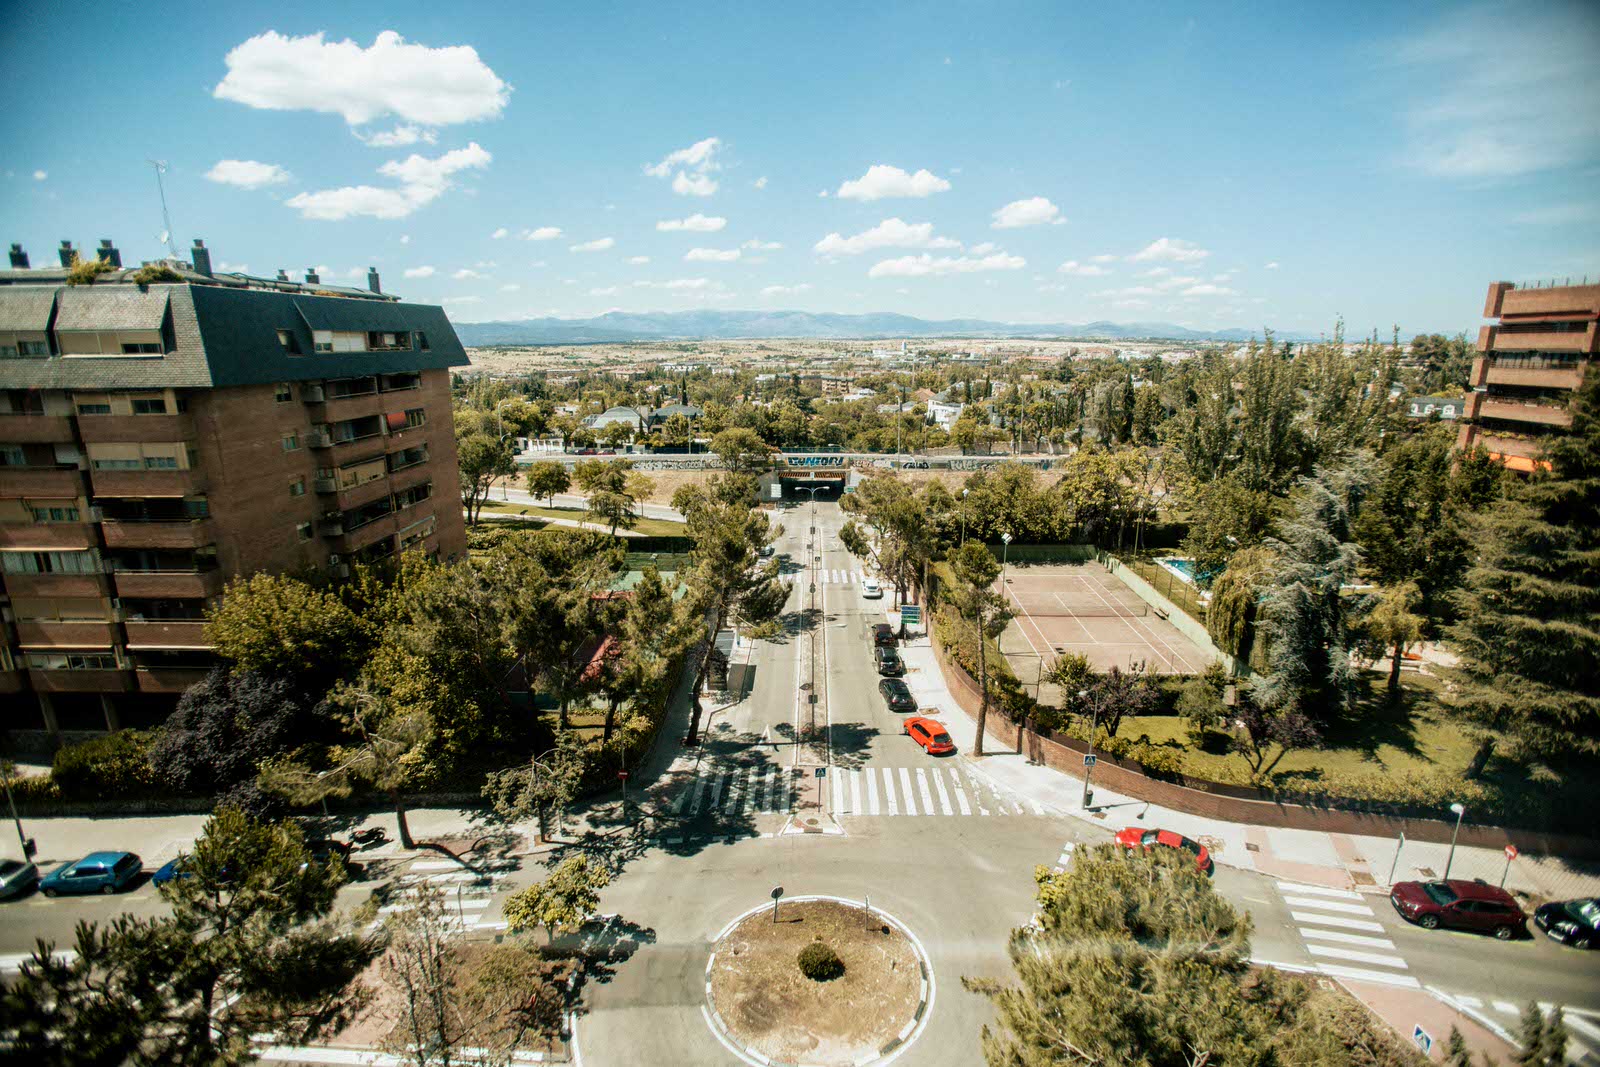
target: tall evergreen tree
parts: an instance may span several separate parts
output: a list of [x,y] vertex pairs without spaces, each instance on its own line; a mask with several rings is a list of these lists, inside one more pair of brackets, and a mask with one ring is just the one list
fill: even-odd
[[1592,370],[1575,399],[1571,433],[1551,440],[1543,454],[1548,464],[1508,491],[1506,500],[1476,516],[1469,530],[1478,559],[1468,572],[1458,600],[1460,618],[1447,635],[1461,662],[1452,672],[1445,705],[1478,742],[1468,777],[1479,777],[1499,747],[1517,759],[1600,755],[1600,370]]

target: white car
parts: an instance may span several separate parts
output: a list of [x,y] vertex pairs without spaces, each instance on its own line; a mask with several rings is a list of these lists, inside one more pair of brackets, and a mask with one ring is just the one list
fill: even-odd
[[867,577],[863,579],[862,588],[862,594],[865,599],[880,599],[883,595],[883,589],[877,578]]

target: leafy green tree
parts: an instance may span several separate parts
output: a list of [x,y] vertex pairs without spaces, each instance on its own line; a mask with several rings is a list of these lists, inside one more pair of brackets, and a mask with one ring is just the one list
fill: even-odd
[[152,920],[123,916],[103,925],[79,922],[73,959],[56,958],[53,945],[43,941],[0,1000],[0,1038],[17,1061],[43,1065],[92,1064],[246,1064],[258,1058],[253,1038],[266,1032],[285,1044],[309,1044],[336,1034],[365,1000],[356,978],[376,954],[377,944],[325,922],[345,873],[341,861],[313,862],[295,825],[256,822],[233,809],[223,808],[210,820],[184,863],[187,875],[160,887],[172,914]]
[[1420,640],[1427,620],[1415,612],[1422,597],[1415,582],[1408,582],[1383,589],[1370,611],[1353,625],[1352,631],[1365,652],[1375,661],[1386,655],[1391,656],[1387,687],[1391,696],[1398,694],[1401,666],[1405,652]]
[[1237,461],[1239,448],[1236,420],[1233,412],[1235,401],[1234,381],[1235,373],[1231,361],[1219,351],[1212,349],[1201,353],[1177,425],[1175,441],[1190,479],[1197,484],[1208,484],[1228,472]]
[[1089,701],[1095,708],[1094,720],[1111,736],[1116,737],[1124,718],[1146,716],[1154,713],[1160,705],[1161,698],[1158,686],[1141,664],[1125,672],[1115,663],[1107,672],[1096,677],[1089,687]]
[[1472,361],[1475,354],[1473,347],[1463,333],[1451,339],[1439,334],[1415,335],[1410,343],[1410,358],[1423,367],[1422,389],[1429,394],[1459,393],[1467,388]]
[[222,794],[236,806],[253,808],[255,779],[260,764],[297,748],[315,734],[317,725],[307,711],[303,695],[294,690],[287,681],[245,670],[216,670],[184,693],[156,737],[149,754],[150,764],[162,783],[182,796]]
[[553,461],[540,461],[532,464],[528,469],[526,483],[528,492],[536,498],[544,497],[552,507],[556,495],[565,493],[571,488],[571,476],[564,465]]
[[1574,402],[1571,432],[1551,440],[1544,451],[1549,469],[1540,469],[1509,491],[1505,500],[1474,517],[1469,530],[1478,559],[1465,578],[1459,597],[1459,620],[1447,634],[1460,666],[1450,672],[1445,707],[1478,743],[1467,776],[1480,777],[1497,748],[1503,746],[1513,758],[1567,758],[1600,754],[1600,511],[1600,371],[1591,369]]
[[1004,599],[994,588],[1001,566],[985,546],[975,542],[968,543],[949,552],[949,563],[956,580],[952,598],[962,616],[972,620],[976,639],[979,670],[980,704],[973,755],[982,757],[990,690],[988,681],[986,647],[990,639],[998,638],[1011,616]]
[[208,609],[206,636],[220,657],[239,668],[272,678],[290,680],[309,693],[318,693],[361,661],[368,647],[365,633],[358,619],[338,596],[315,588],[297,577],[260,573],[230,581],[219,603]]
[[463,433],[458,421],[456,450],[462,505],[470,525],[476,526],[494,480],[515,474],[514,452],[509,438],[501,439],[485,431]]
[[623,620],[617,655],[608,659],[601,685],[607,696],[607,709],[602,732],[602,744],[612,739],[619,707],[628,700],[644,703],[658,698],[671,682],[666,670],[682,643],[682,629],[671,590],[654,566],[649,565],[631,590]]
[[734,426],[715,434],[710,443],[710,450],[717,455],[725,471],[738,475],[751,475],[766,470],[770,463],[771,448],[755,430],[741,426]]
[[1274,347],[1270,331],[1261,345],[1252,342],[1244,366],[1237,399],[1242,410],[1238,419],[1238,459],[1236,468],[1242,487],[1252,491],[1278,493],[1287,488],[1301,469],[1304,444],[1298,417],[1302,402],[1294,367],[1286,352]]
[[1247,490],[1235,477],[1226,476],[1196,487],[1189,499],[1190,525],[1183,549],[1193,558],[1198,576],[1208,575],[1214,578],[1225,569],[1231,556],[1238,550],[1259,544],[1271,528],[1275,500],[1268,492]]
[[678,412],[668,417],[662,424],[660,433],[662,438],[667,444],[682,445],[688,442],[692,433],[692,422],[685,414]]
[[972,454],[977,445],[979,438],[980,423],[974,415],[964,412],[953,423],[949,432],[951,443],[960,449],[962,455]]
[[1396,377],[1399,357],[1398,339],[1388,346],[1380,345],[1375,335],[1352,354],[1346,354],[1341,321],[1330,341],[1304,346],[1295,361],[1305,400],[1305,412],[1300,424],[1309,463],[1325,466],[1337,465],[1353,449],[1374,447],[1390,403],[1389,390]]
[[559,825],[567,808],[578,796],[588,758],[586,745],[576,731],[565,729],[557,732],[555,748],[541,756],[532,758],[526,763],[488,774],[481,792],[497,817],[509,823],[518,823],[533,819],[537,821],[539,841],[548,839],[550,816],[554,814]]
[[599,891],[609,885],[613,875],[605,865],[585,854],[578,854],[563,861],[541,882],[535,883],[511,895],[502,907],[509,930],[513,932],[536,927],[543,927],[551,939],[558,929],[575,929],[596,912],[599,902]]
[[688,588],[685,611],[691,619],[704,620],[707,626],[696,643],[697,664],[687,744],[696,744],[702,707],[700,695],[710,668],[715,635],[732,620],[738,620],[760,632],[775,623],[789,592],[780,581],[777,558],[763,559],[760,552],[782,531],[772,529],[765,514],[752,505],[749,481],[735,476],[714,476],[702,485],[684,485],[673,495],[673,507],[686,517],[686,530],[693,544],[686,580]]
[[1518,1039],[1519,1048],[1512,1058],[1514,1064],[1530,1067],[1564,1067],[1567,1063],[1567,1048],[1569,1037],[1564,1021],[1562,1009],[1559,1005],[1546,1014],[1537,1003],[1530,1001],[1524,1010],[1519,1026]]
[[601,439],[608,448],[618,448],[630,441],[636,432],[636,427],[630,422],[611,421],[600,432]]
[[904,481],[892,475],[880,475],[864,479],[853,494],[845,496],[841,506],[851,518],[840,530],[840,541],[851,554],[867,563],[870,569],[894,582],[899,603],[903,603],[914,576],[930,554],[929,529],[923,504]]
[[1211,598],[1206,615],[1207,632],[1222,651],[1247,663],[1251,662],[1255,646],[1255,630],[1263,588],[1276,565],[1276,553],[1272,548],[1262,545],[1237,551],[1230,557],[1226,570],[1212,582]]

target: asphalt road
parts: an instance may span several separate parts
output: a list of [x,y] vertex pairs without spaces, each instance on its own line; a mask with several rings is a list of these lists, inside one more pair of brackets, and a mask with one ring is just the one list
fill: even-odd
[[[619,874],[602,899],[602,910],[623,916],[625,951],[587,991],[578,1033],[587,1064],[736,1062],[713,1038],[702,1015],[706,961],[715,932],[781,885],[786,895],[825,894],[870,901],[907,923],[931,953],[936,1001],[926,1027],[899,1063],[965,1066],[979,1061],[979,1034],[992,1015],[988,1002],[961,989],[961,976],[1007,975],[1006,935],[1031,915],[1034,867],[1056,863],[1065,845],[1106,841],[1117,825],[1046,813],[994,786],[966,756],[930,759],[904,735],[877,692],[868,630],[893,600],[866,601],[855,577],[861,566],[837,542],[844,516],[835,502],[784,509],[779,547],[792,582],[784,639],[737,648],[733,659],[744,689],[707,710],[696,778],[657,802],[662,817],[644,834],[616,835],[576,845],[616,862]],[[1521,1004],[1531,999],[1600,1013],[1600,954],[1567,950],[1537,935],[1507,944],[1479,935],[1421,930],[1402,921],[1382,895],[1319,894],[1220,865],[1214,878],[1218,890],[1253,917],[1255,957],[1295,967],[1337,966],[1382,971],[1448,992]],[[47,900],[36,895],[0,906],[0,957],[26,952],[38,936],[69,944],[77,919],[103,920],[123,910],[152,915],[163,906],[148,884],[120,896]],[[809,768],[826,759],[830,774],[885,791],[869,806],[865,793],[836,818],[842,834],[783,834],[797,789],[816,787]],[[494,928],[505,894],[541,875],[536,866],[473,888],[467,905],[479,926]],[[370,879],[342,890],[340,903],[352,907],[389,876],[456,878],[448,863],[416,862],[410,870],[373,865]],[[827,745],[801,744],[797,735],[815,691]],[[1317,928],[1315,914],[1331,915],[1351,925]],[[808,589],[816,577],[815,613]]]

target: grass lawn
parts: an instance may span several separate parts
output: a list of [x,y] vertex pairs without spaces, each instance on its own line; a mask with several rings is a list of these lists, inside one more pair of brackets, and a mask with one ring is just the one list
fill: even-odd
[[[548,519],[561,519],[586,522],[592,521],[587,510],[575,508],[553,508],[522,504],[490,501],[483,504],[482,510],[487,513],[536,517]],[[632,531],[640,535],[657,536],[685,536],[686,528],[684,523],[654,518],[636,518]]]

